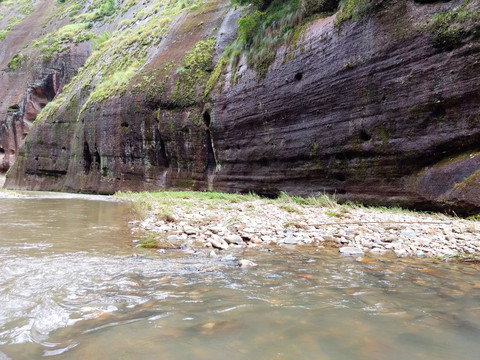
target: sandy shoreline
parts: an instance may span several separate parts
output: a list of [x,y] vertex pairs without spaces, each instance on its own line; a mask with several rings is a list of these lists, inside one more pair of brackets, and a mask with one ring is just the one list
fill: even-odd
[[398,257],[414,256],[451,258],[460,255],[478,255],[480,251],[480,222],[456,218],[440,214],[428,214],[399,210],[392,210],[340,205],[333,203],[324,206],[302,205],[289,201],[257,199],[237,201],[206,199],[187,198],[183,199],[173,198],[169,199],[167,194],[160,199],[151,198],[142,200],[148,209],[143,215],[142,220],[131,223],[133,232],[139,236],[138,241],[145,241],[141,234],[145,232],[150,235],[148,242],[154,239],[158,248],[213,248],[217,252],[237,248],[258,248],[263,249],[276,246],[330,248],[336,246],[343,255],[352,256],[379,256],[393,254]]

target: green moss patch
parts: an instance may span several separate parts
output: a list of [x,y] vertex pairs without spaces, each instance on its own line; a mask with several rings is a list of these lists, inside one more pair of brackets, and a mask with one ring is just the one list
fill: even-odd
[[450,50],[462,44],[462,40],[467,37],[472,30],[476,31],[480,34],[480,11],[476,8],[468,8],[468,6],[471,2],[471,0],[465,0],[460,7],[441,13],[436,14],[429,23],[428,26],[433,36],[433,44],[437,49]]
[[196,96],[197,85],[201,85],[205,86],[210,78],[210,74],[213,69],[213,57],[215,52],[216,36],[212,36],[206,40],[201,41],[196,44],[193,49],[186,53],[182,66],[176,70],[179,77],[172,100],[172,107],[187,107],[195,104],[196,100]]

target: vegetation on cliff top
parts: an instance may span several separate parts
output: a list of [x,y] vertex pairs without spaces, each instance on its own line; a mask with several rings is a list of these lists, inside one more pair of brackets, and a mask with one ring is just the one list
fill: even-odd
[[274,61],[278,47],[292,39],[296,36],[295,28],[316,16],[329,15],[338,8],[338,0],[265,0],[261,1],[231,0],[237,4],[253,4],[252,8],[245,8],[243,16],[238,21],[238,36],[234,43],[229,47],[227,54],[231,59],[231,63],[235,68],[241,56],[245,56],[248,65],[257,71],[259,78],[265,77],[269,67]]

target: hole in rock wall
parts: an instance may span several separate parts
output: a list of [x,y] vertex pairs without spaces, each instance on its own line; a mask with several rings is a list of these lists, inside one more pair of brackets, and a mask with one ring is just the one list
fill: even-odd
[[5,152],[5,150],[4,149],[0,147],[0,154],[4,154]]
[[335,173],[335,179],[342,182],[346,181],[346,177],[345,175],[341,173],[337,173],[336,175]]
[[301,72],[299,72],[295,74],[295,80],[298,81],[302,80],[303,76],[303,73]]
[[435,117],[440,118],[445,116],[446,115],[446,111],[445,106],[442,102],[438,102],[433,106],[432,115]]
[[90,153],[90,149],[88,144],[85,140],[84,145],[83,155],[84,163],[84,171],[87,175],[90,171],[91,165],[93,160],[91,155]]
[[366,131],[362,129],[359,134],[360,140],[364,141],[368,141],[371,140],[372,136],[366,132]]

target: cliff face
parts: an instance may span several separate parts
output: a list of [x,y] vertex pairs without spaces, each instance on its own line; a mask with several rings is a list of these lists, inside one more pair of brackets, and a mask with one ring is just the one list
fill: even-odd
[[[79,35],[88,40],[69,43],[66,50],[35,63],[35,48],[19,68],[2,72],[1,141],[4,169],[12,164],[11,150],[19,153],[7,177],[6,186],[12,188],[110,193],[122,189],[186,189],[254,192],[273,196],[283,191],[303,195],[318,192],[336,193],[341,198],[381,204],[397,204],[427,208],[452,208],[460,212],[479,212],[480,201],[480,25],[478,0],[456,1],[423,5],[405,0],[368,2],[349,0],[345,8],[332,15],[298,25],[291,36],[278,46],[273,63],[262,73],[243,57],[233,62],[220,54],[236,37],[236,20],[242,12],[230,8],[227,1],[149,1],[147,6],[133,2],[126,12],[121,6],[99,20],[92,20]],[[24,44],[14,38],[15,29],[4,39],[21,48]],[[70,4],[50,5],[52,13]],[[31,128],[30,123],[48,101],[47,105]],[[45,11],[45,1],[38,1],[37,11]],[[88,1],[80,1],[83,11],[88,14]],[[26,143],[21,147],[23,134],[28,132]],[[11,139],[20,135],[13,147]]]

